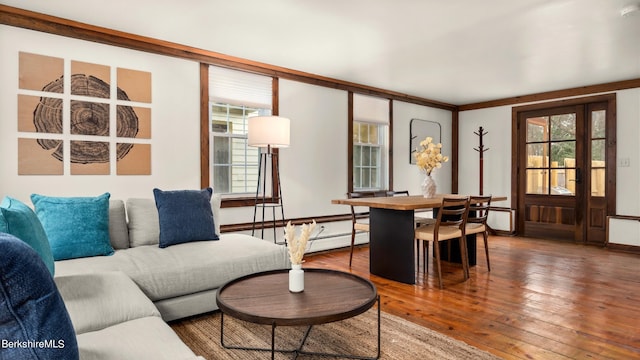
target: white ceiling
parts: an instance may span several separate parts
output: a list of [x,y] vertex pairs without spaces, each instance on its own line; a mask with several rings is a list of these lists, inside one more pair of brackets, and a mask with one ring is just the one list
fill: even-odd
[[99,0],[0,0],[3,4],[169,41],[270,64],[458,105],[542,92],[630,79],[640,78],[640,11],[623,18],[620,11],[628,5],[640,4],[640,0],[312,0],[113,0],[106,2]]

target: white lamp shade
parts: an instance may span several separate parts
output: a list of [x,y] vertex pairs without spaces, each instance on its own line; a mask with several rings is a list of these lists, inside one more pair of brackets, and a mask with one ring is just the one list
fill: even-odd
[[288,147],[290,143],[290,120],[287,118],[276,116],[257,116],[248,119],[248,145],[256,147],[267,147],[269,146],[273,148]]

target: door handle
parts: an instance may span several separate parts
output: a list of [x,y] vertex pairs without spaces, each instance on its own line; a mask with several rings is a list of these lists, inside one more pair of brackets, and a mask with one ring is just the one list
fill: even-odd
[[580,168],[576,168],[575,178],[575,182],[578,184],[582,183],[582,172]]

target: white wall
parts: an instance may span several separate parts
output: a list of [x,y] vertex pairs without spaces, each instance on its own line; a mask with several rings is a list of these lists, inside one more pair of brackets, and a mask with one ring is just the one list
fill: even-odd
[[[481,125],[488,133],[484,138],[484,146],[491,149],[485,153],[484,162],[484,194],[506,195],[510,200],[496,205],[510,206],[511,178],[511,157],[512,105],[492,108],[466,111],[459,113],[460,123],[460,163],[459,186],[460,193],[478,193],[478,153],[472,149],[478,146],[478,138],[474,133]],[[616,199],[617,205],[616,214],[623,215],[640,215],[640,145],[638,139],[640,139],[640,89],[617,91],[617,190]],[[630,167],[620,167],[620,159],[630,159]],[[497,228],[504,229],[508,227],[503,218]],[[640,246],[640,234],[636,234],[635,244]],[[616,226],[621,222],[613,222],[612,227]],[[609,240],[615,243],[615,238]]]
[[[286,216],[299,217],[309,217],[349,213],[348,206],[331,204],[331,199],[344,198],[348,188],[347,182],[348,170],[348,93],[344,91],[280,79],[279,90],[280,115],[291,118],[291,148],[281,150],[283,196],[286,197]],[[312,251],[344,246],[350,243],[351,221],[323,223],[325,230],[320,236],[327,238],[312,245]],[[357,242],[369,241],[365,233],[357,236]]]
[[[199,66],[197,62],[162,56],[6,26],[0,26],[0,75],[3,80],[0,85],[0,197],[12,196],[28,203],[30,194],[37,193],[54,196],[92,196],[108,191],[113,198],[152,197],[152,188],[173,189],[194,189],[200,187],[200,101]],[[19,176],[17,172],[17,108],[19,51],[64,58],[67,68],[72,60],[150,72],[152,76],[151,149],[152,175],[145,176],[89,175]],[[281,180],[286,218],[311,217],[349,213],[348,206],[330,204],[333,198],[344,198],[347,190],[348,158],[348,95],[346,91],[280,79],[280,115],[291,118],[291,147],[280,150],[281,162]],[[428,119],[442,123],[444,154],[451,153],[451,112],[400,102],[394,102],[394,183],[396,189],[406,189],[415,194],[420,192],[419,185],[422,177],[414,165],[409,165],[409,123],[412,118]],[[348,245],[350,232],[350,221],[323,224],[323,244],[314,245],[314,250]],[[245,223],[253,220],[253,207],[223,209],[220,216],[223,224]],[[451,179],[450,162],[437,172],[440,192],[449,192]],[[367,241],[367,235],[358,235],[358,242]],[[266,231],[265,238],[270,239],[272,232]]]
[[331,204],[329,200],[344,197],[347,190],[348,158],[348,93],[344,91],[285,80],[280,80],[279,89],[280,115],[291,118],[291,148],[281,150],[281,161],[282,183],[284,194],[287,198],[287,207],[299,217],[345,213],[348,209]]
[[[617,205],[617,209],[616,213],[620,215],[640,215],[640,89],[633,89],[617,92],[617,157],[618,161],[617,168],[617,192],[616,197]],[[620,160],[629,159],[629,167],[624,167],[620,166]],[[640,245],[640,239],[637,244]]]
[[486,133],[483,138],[484,149],[489,149],[484,154],[483,161],[484,165],[483,178],[484,185],[483,194],[509,196],[511,189],[511,107],[500,107],[471,111],[459,112],[459,193],[479,194],[479,154],[474,149],[479,147],[479,139],[476,133],[481,125]]
[[[62,196],[97,195],[109,190],[113,198],[142,197],[152,197],[153,186],[164,189],[195,188],[200,187],[199,98],[199,65],[195,62],[154,55],[12,27],[0,25],[0,130],[0,198],[8,195],[29,203],[30,194],[36,192],[47,195]],[[45,176],[17,176],[17,119],[18,55],[19,51],[64,58],[66,67],[71,59],[91,63],[152,72],[152,94],[151,127],[152,131],[151,160],[152,176],[83,175]]]

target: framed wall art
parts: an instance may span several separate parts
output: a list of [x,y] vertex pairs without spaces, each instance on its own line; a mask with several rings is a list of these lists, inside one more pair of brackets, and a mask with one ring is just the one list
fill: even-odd
[[[151,73],[147,72],[42,55],[19,52],[18,124],[18,175],[25,175],[133,175],[151,175]],[[69,70],[64,70],[67,61]]]

